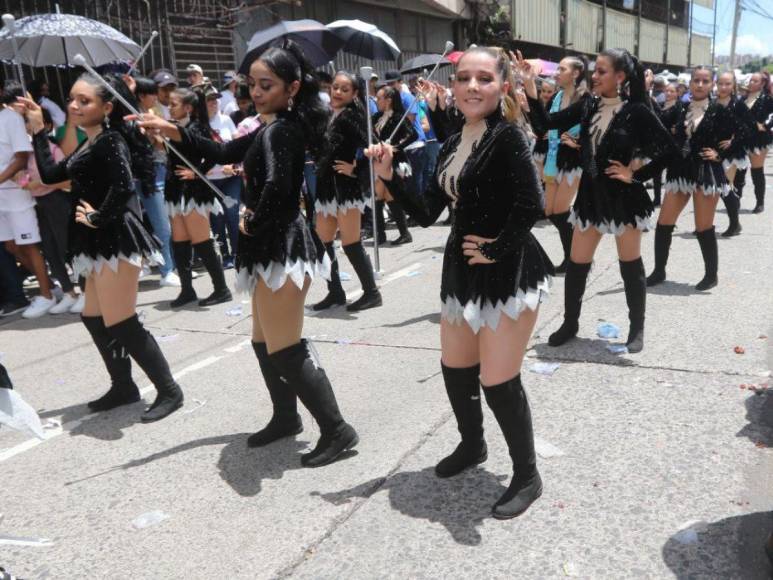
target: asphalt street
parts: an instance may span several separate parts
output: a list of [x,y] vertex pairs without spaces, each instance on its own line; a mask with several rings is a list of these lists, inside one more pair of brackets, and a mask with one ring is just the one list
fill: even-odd
[[[275,578],[355,579],[398,578],[769,578],[772,573],[761,548],[773,522],[773,392],[769,389],[773,249],[773,163],[768,162],[768,211],[754,216],[751,182],[743,199],[742,236],[719,241],[720,286],[703,294],[693,289],[704,273],[690,206],[679,221],[668,269],[669,281],[648,293],[645,349],[640,355],[612,354],[597,333],[598,324],[611,321],[627,333],[627,312],[613,239],[607,235],[600,246],[585,295],[579,339],[559,349],[547,346],[547,336],[561,323],[564,278],[555,278],[550,299],[542,308],[522,375],[532,406],[544,495],[522,518],[501,522],[489,517],[490,506],[508,484],[511,471],[505,443],[489,410],[484,405],[489,461],[455,478],[438,480],[433,465],[456,445],[458,436],[439,372],[439,282],[447,227],[415,228],[413,245],[381,248],[383,307],[352,315],[341,309],[306,318],[305,333],[314,341],[348,420],[360,431],[361,443],[346,459],[316,470],[301,468],[298,455],[317,442],[318,428],[303,409],[304,433],[259,450],[247,449],[245,442],[271,415],[270,401],[249,342],[251,322],[246,296],[210,309],[169,310],[176,289],[158,288],[158,275],[141,281],[138,307],[186,392],[184,409],[151,426],[139,423],[142,403],[91,415],[84,404],[103,393],[109,381],[97,352],[76,315],[60,315],[29,321],[16,317],[0,321],[0,354],[19,392],[39,413],[48,434],[44,441],[0,427],[0,564],[23,578],[252,579]],[[561,248],[556,230],[545,221],[534,232],[556,261]],[[339,252],[346,290],[354,297],[359,286],[346,258]],[[646,270],[652,269],[653,234],[643,242]],[[194,282],[201,295],[209,292],[210,280],[204,275]],[[147,380],[134,371],[148,401],[154,394]],[[308,302],[324,296],[324,283],[315,282]],[[728,219],[720,208],[716,229],[724,231]],[[538,363],[558,363],[551,375]]]

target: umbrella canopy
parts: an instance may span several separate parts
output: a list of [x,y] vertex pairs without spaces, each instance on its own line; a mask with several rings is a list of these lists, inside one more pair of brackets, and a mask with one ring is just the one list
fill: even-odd
[[434,67],[440,61],[440,66],[453,64],[446,58],[445,58],[440,54],[425,54],[412,58],[405,62],[400,70],[402,74],[421,71],[423,69]]
[[374,60],[397,60],[401,52],[393,39],[374,25],[358,20],[339,20],[326,25],[331,31],[344,41],[341,51]]
[[[66,14],[44,14],[21,18],[16,21],[14,34],[19,50],[19,61],[23,64],[35,67],[52,66],[75,66],[71,59],[77,54],[82,54],[88,63],[94,67],[114,62],[133,60],[141,50],[138,44],[115,29],[100,22],[76,15]],[[0,30],[0,60],[9,62],[15,59],[10,32],[6,27]]]
[[299,45],[313,66],[321,66],[331,61],[345,42],[321,23],[310,19],[292,21],[283,21],[273,26],[255,33],[248,44],[248,51],[243,60],[239,69],[240,74],[248,74],[250,64],[271,46],[281,46],[282,42],[289,39]]

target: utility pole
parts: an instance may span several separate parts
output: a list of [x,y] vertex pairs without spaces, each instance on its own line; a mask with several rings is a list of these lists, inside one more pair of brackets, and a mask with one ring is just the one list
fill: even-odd
[[602,9],[602,50],[607,49],[607,0],[603,0]]
[[694,0],[689,1],[688,14],[688,35],[687,58],[687,68],[691,67],[691,56],[693,37],[692,29],[693,23],[693,10]]
[[663,56],[663,61],[664,65],[668,64],[669,33],[670,28],[671,12],[671,0],[667,0],[666,14],[665,23],[666,28],[665,31],[665,42]]
[[636,39],[636,49],[635,51],[637,58],[641,59],[641,39],[642,17],[642,8],[643,0],[637,0],[638,5],[637,16]]
[[730,70],[734,70],[735,66],[735,56],[737,35],[743,9],[742,7],[741,0],[735,0],[735,12],[732,32],[730,54],[729,64]]
[[712,49],[712,68],[716,67],[715,66],[716,52],[716,40],[717,20],[718,4],[718,0],[715,0],[713,4],[714,10],[713,30]]
[[564,52],[564,57],[566,53],[568,42],[568,0],[561,0],[560,5],[560,43],[562,47]]

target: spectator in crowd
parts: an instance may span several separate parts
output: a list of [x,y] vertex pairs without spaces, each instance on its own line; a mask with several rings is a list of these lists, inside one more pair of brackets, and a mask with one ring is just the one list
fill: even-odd
[[225,115],[229,116],[239,108],[236,101],[236,93],[237,87],[240,81],[240,78],[235,71],[227,71],[224,76],[223,85],[221,92],[221,97],[219,101],[220,112]]
[[[69,192],[69,182],[54,184],[43,184],[33,155],[28,156],[27,174],[23,182],[24,189],[30,192],[35,199],[35,205],[42,244],[43,253],[53,276],[59,283],[64,293],[62,299],[49,310],[50,314],[77,313],[83,311],[84,299],[78,295],[68,273],[67,264],[67,254],[69,230],[74,210],[73,201]],[[58,162],[64,159],[65,155],[52,140],[49,145],[53,158]],[[51,132],[53,123],[47,109],[42,109],[46,132]],[[28,134],[32,136],[29,126],[27,126]]]
[[[241,177],[237,174],[240,170],[236,165],[216,165],[209,171],[207,175],[214,185],[227,196],[235,200],[235,204],[230,207],[224,207],[224,213],[220,214],[210,213],[210,219],[212,230],[219,244],[224,269],[233,268],[237,249],[237,243],[239,232],[239,205],[243,183]],[[228,142],[234,139],[236,132],[236,127],[230,117],[220,112],[218,99],[222,96],[215,87],[210,84],[204,87],[204,93],[210,125],[215,140],[219,142]]]
[[193,87],[199,85],[203,83],[205,79],[202,67],[196,64],[189,64],[186,69],[187,79],[190,86]]
[[315,74],[317,74],[319,85],[319,94],[321,99],[323,103],[329,106],[331,101],[330,96],[331,87],[333,79],[331,75],[324,71],[319,71]]
[[27,86],[29,92],[32,97],[43,109],[48,111],[51,116],[55,127],[62,127],[65,123],[66,117],[65,113],[60,106],[50,99],[49,85],[42,79],[32,79]]
[[407,118],[414,127],[418,138],[405,149],[412,171],[412,178],[415,184],[416,191],[422,194],[425,190],[425,169],[427,164],[426,137],[420,118],[418,101],[402,82],[401,74],[397,70],[386,71],[385,80],[387,85],[400,91],[403,106],[408,112]]
[[665,77],[658,75],[654,77],[652,95],[651,95],[661,108],[664,104],[666,99],[665,90],[666,92],[667,82]]
[[32,147],[22,115],[11,107],[22,94],[21,85],[14,81],[6,81],[3,94],[3,107],[0,111],[0,242],[4,242],[6,249],[18,259],[24,267],[36,277],[40,288],[40,295],[34,298],[31,305],[22,313],[24,318],[36,318],[44,315],[57,303],[52,293],[45,262],[39,246],[41,240],[33,196],[15,180],[20,172],[25,172]]
[[236,99],[237,109],[230,113],[230,117],[233,123],[238,127],[241,122],[247,118],[255,115],[255,110],[250,93],[248,84],[245,82],[241,82],[237,85],[236,92]]
[[169,110],[171,94],[179,85],[177,79],[168,71],[163,70],[158,72],[153,76],[153,80],[158,87],[157,96],[157,104],[153,110],[155,114],[167,120],[171,119]]

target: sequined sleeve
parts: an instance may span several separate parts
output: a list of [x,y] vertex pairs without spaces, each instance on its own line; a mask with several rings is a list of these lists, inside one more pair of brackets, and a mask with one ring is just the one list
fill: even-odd
[[502,133],[496,146],[504,152],[504,159],[501,170],[507,174],[503,181],[511,185],[512,203],[510,211],[503,229],[494,241],[482,244],[480,249],[485,258],[495,261],[499,261],[520,249],[543,210],[543,193],[540,179],[531,156],[528,140],[524,130],[511,125]]
[[751,112],[744,102],[740,101],[736,101],[733,105],[733,115],[735,122],[735,132],[733,137],[733,141],[738,141],[738,143],[745,143],[754,135],[757,130],[756,122]]
[[99,228],[123,215],[126,210],[126,204],[135,193],[131,169],[131,158],[128,146],[122,137],[117,132],[109,131],[101,135],[92,145],[93,160],[105,174],[109,176],[109,188],[103,201],[89,219],[92,225]]
[[243,162],[247,152],[257,133],[258,129],[246,135],[225,143],[215,141],[205,136],[191,126],[179,129],[182,138],[182,142],[185,147],[196,151],[207,160],[210,168],[217,164],[223,165]]
[[33,145],[36,163],[43,184],[54,184],[70,180],[67,169],[66,160],[56,162],[53,157],[51,151],[48,138],[45,131],[40,131],[33,136]]
[[440,187],[438,175],[450,148],[450,144],[457,138],[451,138],[444,143],[438,156],[435,171],[428,184],[426,191],[422,195],[415,190],[415,181],[409,173],[409,167],[406,162],[394,160],[395,165],[392,180],[381,179],[391,195],[401,204],[410,217],[417,221],[421,227],[428,227],[435,223],[447,206],[449,199]]
[[247,224],[248,231],[253,234],[262,227],[274,224],[282,200],[288,196],[299,195],[298,191],[293,191],[293,166],[297,147],[303,147],[302,134],[292,126],[281,122],[275,122],[267,127],[261,137],[265,158],[266,177],[258,198],[259,200],[254,212]]
[[586,108],[586,99],[581,99],[573,103],[564,109],[553,113],[547,113],[541,99],[535,99],[527,97],[529,108],[529,118],[536,134],[545,133],[549,130],[553,129],[563,132],[569,131],[573,127],[581,123],[583,119],[583,113]]
[[643,156],[651,160],[633,173],[633,180],[641,182],[646,182],[662,172],[671,156],[677,154],[677,146],[670,132],[664,126],[660,119],[651,108],[644,104],[637,104],[632,113],[632,133],[638,142],[638,149],[643,152]]

